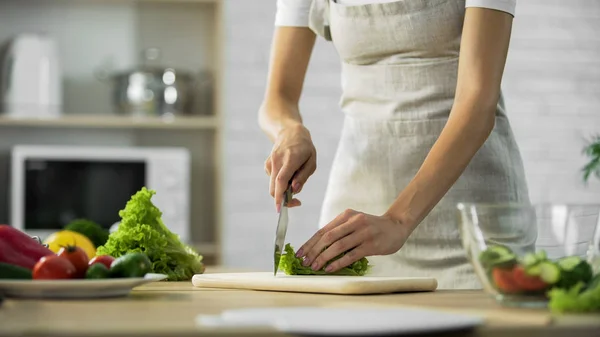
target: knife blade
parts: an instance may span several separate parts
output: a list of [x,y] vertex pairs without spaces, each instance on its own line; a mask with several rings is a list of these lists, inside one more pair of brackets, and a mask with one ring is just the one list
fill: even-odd
[[277,274],[278,268],[280,261],[281,256],[285,242],[285,238],[287,230],[288,222],[288,209],[287,205],[292,199],[292,191],[291,184],[285,192],[282,205],[280,212],[276,231],[276,235],[274,249],[274,276],[278,275]]

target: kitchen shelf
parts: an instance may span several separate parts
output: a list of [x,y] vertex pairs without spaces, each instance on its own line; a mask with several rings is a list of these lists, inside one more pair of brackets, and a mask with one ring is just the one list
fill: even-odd
[[148,129],[216,129],[218,126],[218,119],[214,116],[204,116],[163,118],[159,117],[139,117],[106,115],[68,115],[54,118],[16,118],[4,116],[0,116],[0,127],[10,126],[11,127],[25,127],[34,128],[38,127],[77,128],[93,128]]

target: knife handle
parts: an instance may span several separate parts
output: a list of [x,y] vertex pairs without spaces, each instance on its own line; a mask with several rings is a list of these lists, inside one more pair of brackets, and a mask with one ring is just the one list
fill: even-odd
[[291,202],[293,196],[291,184],[286,191],[284,193],[284,205],[286,205],[290,202]]

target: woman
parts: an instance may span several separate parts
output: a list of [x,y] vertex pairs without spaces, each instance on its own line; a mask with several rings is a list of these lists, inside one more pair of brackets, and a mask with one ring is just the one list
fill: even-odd
[[[344,257],[330,264],[326,270],[333,272],[363,257],[369,257],[377,273],[400,276],[428,276],[437,278],[439,288],[480,288],[479,284],[462,248],[456,216],[456,204],[460,202],[528,203],[528,195],[522,161],[507,118],[500,88],[510,37],[516,0],[287,0],[278,0],[278,12],[267,88],[259,119],[261,127],[275,144],[264,168],[270,176],[270,192],[279,211],[285,189],[291,184],[294,193],[299,193],[316,168],[316,151],[309,132],[303,125],[298,106],[304,78],[316,35],[333,42],[342,62],[342,87],[341,108],[345,115],[341,137],[333,164],[322,211],[319,231],[298,250],[297,255],[314,269],[321,269],[340,253],[348,251]],[[295,198],[289,207],[301,205]]]

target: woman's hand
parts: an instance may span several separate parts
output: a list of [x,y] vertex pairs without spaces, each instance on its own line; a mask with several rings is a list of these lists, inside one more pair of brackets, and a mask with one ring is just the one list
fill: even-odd
[[[316,151],[309,132],[302,124],[298,123],[281,129],[276,139],[271,153],[265,163],[265,169],[270,178],[270,194],[274,197],[277,211],[279,212],[283,200],[283,196],[290,183],[294,194],[299,193],[308,179],[316,171]],[[288,205],[288,207],[300,206],[301,202],[297,199],[293,199]]]
[[310,266],[314,270],[319,270],[329,261],[342,253],[347,252],[345,256],[331,263],[324,271],[335,272],[366,256],[381,255],[387,255],[397,252],[404,244],[411,232],[410,228],[386,215],[378,216],[363,213],[352,210],[346,210],[314,235],[298,250],[297,257],[304,257],[304,266]]

